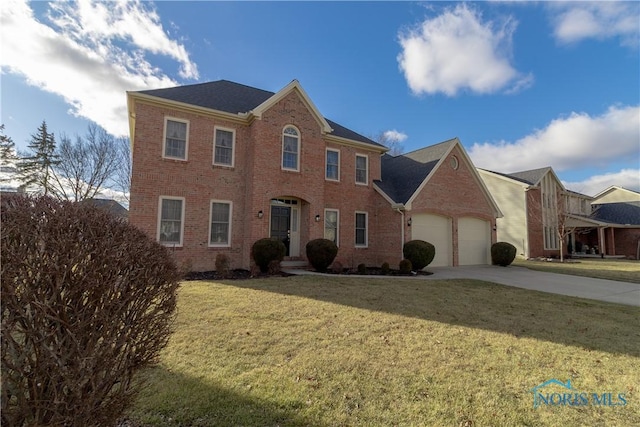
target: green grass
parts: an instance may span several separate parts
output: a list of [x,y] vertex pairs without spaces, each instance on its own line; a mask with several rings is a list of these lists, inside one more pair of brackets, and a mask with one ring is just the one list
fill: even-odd
[[[187,282],[180,288],[177,327],[157,366],[144,372],[145,386],[128,416],[140,424],[158,426],[479,426],[640,425],[640,311],[633,307],[547,294],[471,280],[427,281],[406,279],[368,280],[364,278],[300,276],[296,277],[224,282]],[[625,393],[628,405],[617,407],[533,407],[532,387],[552,378],[571,382],[576,392]],[[564,392],[552,385],[547,392]]]
[[640,283],[640,261],[633,260],[593,259],[578,259],[563,263],[532,260],[531,261],[519,259],[514,262],[513,265],[520,266],[535,270],[564,274],[597,278],[629,282],[634,283]]

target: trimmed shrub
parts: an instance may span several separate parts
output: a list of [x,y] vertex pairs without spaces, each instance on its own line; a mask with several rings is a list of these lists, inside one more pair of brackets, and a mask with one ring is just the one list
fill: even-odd
[[307,258],[316,271],[325,272],[332,263],[337,255],[338,249],[334,242],[327,239],[321,239],[316,239],[309,241],[306,245],[306,252]]
[[435,256],[435,248],[431,243],[420,240],[411,240],[413,241],[406,242],[403,247],[403,252],[404,258],[410,260],[412,264],[412,269],[417,270],[421,270],[430,264],[433,260]]
[[411,261],[407,259],[404,259],[400,261],[399,266],[399,270],[401,274],[410,274],[412,270],[412,265]]
[[230,261],[229,256],[223,253],[217,253],[215,261],[216,272],[223,277],[227,277],[229,275],[230,267]]
[[286,247],[282,241],[270,238],[263,238],[256,241],[253,245],[251,251],[251,257],[259,268],[262,273],[269,273],[269,266],[272,261],[277,261],[279,262],[283,260],[286,253]]
[[515,246],[507,242],[495,242],[491,247],[491,256],[493,265],[507,266],[511,264],[515,259],[517,250]]
[[133,381],[134,374],[157,361],[158,354],[167,343],[174,318],[180,274],[170,252],[138,229],[88,204],[56,201],[48,197],[3,197],[1,201],[1,314],[2,318],[1,351],[2,386],[1,407],[1,425],[76,426],[114,426],[131,401],[140,384]]
[[366,265],[363,263],[362,263],[357,266],[357,268],[358,274],[362,275],[366,275],[367,271],[366,270]]
[[381,267],[381,273],[384,275],[388,275],[390,272],[390,266],[388,262],[384,262]]

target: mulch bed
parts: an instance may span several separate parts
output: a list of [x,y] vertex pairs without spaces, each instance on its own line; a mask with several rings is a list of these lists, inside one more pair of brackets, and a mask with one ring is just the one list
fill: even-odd
[[[230,271],[227,275],[218,274],[216,271],[192,272],[186,274],[184,280],[190,281],[193,280],[239,280],[256,279],[272,277],[286,277],[296,275],[283,272],[276,274],[270,274],[264,273],[252,274],[251,271],[243,269],[235,269]],[[434,273],[423,271],[412,272],[408,274],[392,269],[385,274],[380,267],[367,267],[364,275],[409,277],[418,276],[426,276]],[[324,273],[339,275],[363,275],[356,269],[345,269],[341,272],[336,271],[329,269]]]

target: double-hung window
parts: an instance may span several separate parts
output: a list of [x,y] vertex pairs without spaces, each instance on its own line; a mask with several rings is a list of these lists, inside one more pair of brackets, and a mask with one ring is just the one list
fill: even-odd
[[158,239],[161,244],[172,246],[182,246],[183,242],[184,206],[184,198],[161,196],[159,203]]
[[357,184],[368,184],[368,157],[364,155],[356,155],[355,159],[356,161],[355,170],[356,174],[356,178],[355,180]]
[[292,126],[288,126],[283,129],[282,156],[282,169],[289,170],[299,171],[300,136],[298,130]]
[[215,200],[211,202],[210,221],[210,229],[209,246],[221,246],[226,247],[230,246],[231,238],[231,217],[232,209],[231,202],[225,201],[217,201]]
[[368,234],[367,230],[368,222],[368,214],[365,212],[355,212],[355,247],[368,247]]
[[339,238],[338,240],[339,232],[339,211],[332,209],[325,209],[324,213],[325,217],[324,226],[324,238],[329,240],[333,242],[337,245],[339,245]]
[[339,181],[339,173],[340,151],[332,149],[326,149],[326,174],[325,176],[327,180]]
[[215,127],[214,148],[214,159],[213,161],[214,165],[229,166],[234,166],[234,160],[235,130],[221,128]]
[[168,158],[182,160],[187,160],[188,138],[189,121],[171,118],[165,118],[165,124],[163,157]]

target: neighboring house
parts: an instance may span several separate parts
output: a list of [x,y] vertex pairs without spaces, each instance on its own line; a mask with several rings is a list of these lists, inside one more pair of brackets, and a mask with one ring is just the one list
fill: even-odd
[[127,221],[128,217],[128,213],[127,209],[118,202],[114,200],[110,199],[100,199],[92,198],[90,199],[86,199],[80,202],[81,203],[94,206],[109,213],[115,217],[124,221]]
[[633,259],[640,259],[640,193],[617,186],[612,186],[595,196],[591,202],[592,212],[589,219],[591,228],[577,236],[577,241],[581,243],[582,247],[595,248],[605,248],[604,253],[608,255],[624,256]]
[[[551,167],[506,174],[480,169],[479,173],[505,216],[497,220],[497,240],[512,243],[516,248],[519,255],[526,258],[543,257],[558,257],[561,247],[565,254],[602,256],[619,255],[637,259],[636,249],[640,219],[631,201],[623,206],[605,205],[597,201],[629,199],[634,192],[625,189],[613,190],[609,189],[594,198],[583,194],[566,190]],[[565,242],[560,242],[557,230],[560,224],[564,225],[568,234]]]
[[[129,221],[172,249],[180,262],[193,271],[214,270],[217,253],[229,254],[233,268],[251,266],[251,245],[260,238],[270,237],[282,240],[287,248],[287,260],[305,260],[305,244],[314,238],[332,239],[339,247],[338,258],[345,265],[381,265],[384,261],[396,266],[402,256],[402,244],[410,238],[435,236],[429,228],[449,233],[435,245],[441,264],[457,265],[466,262],[489,263],[489,246],[495,239],[493,230],[499,211],[457,139],[395,158],[385,155],[386,147],[323,117],[299,83],[295,80],[276,93],[222,80],[208,83],[127,93],[133,161]],[[461,248],[478,248],[475,257]],[[404,161],[413,164],[415,169],[405,168]]]

